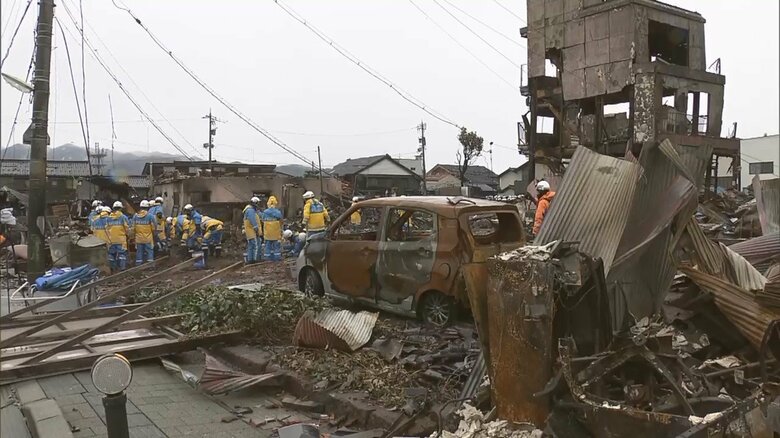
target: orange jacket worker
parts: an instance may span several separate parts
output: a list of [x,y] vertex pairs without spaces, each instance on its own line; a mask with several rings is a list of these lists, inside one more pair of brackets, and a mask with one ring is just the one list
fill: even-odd
[[555,192],[550,191],[550,184],[546,181],[541,181],[537,184],[538,202],[535,215],[533,230],[534,235],[538,234],[541,228],[544,218],[548,211],[552,200],[555,196]]

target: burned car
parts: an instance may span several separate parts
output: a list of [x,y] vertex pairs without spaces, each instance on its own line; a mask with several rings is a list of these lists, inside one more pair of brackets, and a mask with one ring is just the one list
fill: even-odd
[[451,322],[458,307],[469,304],[461,268],[467,264],[484,262],[489,256],[524,245],[524,232],[518,210],[512,205],[484,200],[456,197],[421,196],[380,198],[358,202],[334,221],[325,233],[311,237],[297,260],[295,271],[300,290],[310,294],[344,299],[402,315],[415,316],[438,326]]

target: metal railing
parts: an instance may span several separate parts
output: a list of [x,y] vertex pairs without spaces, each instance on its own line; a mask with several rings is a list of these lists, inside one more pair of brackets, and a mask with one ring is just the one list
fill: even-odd
[[673,108],[664,108],[664,121],[662,125],[666,132],[685,135],[706,135],[708,126],[708,119],[707,115],[700,115],[696,116],[679,111]]

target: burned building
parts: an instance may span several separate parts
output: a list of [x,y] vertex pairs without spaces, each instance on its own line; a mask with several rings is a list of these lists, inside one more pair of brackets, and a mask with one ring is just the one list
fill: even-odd
[[576,147],[582,145],[604,154],[623,157],[630,153],[638,157],[643,147],[654,145],[667,138],[678,147],[712,147],[711,167],[703,173],[706,188],[715,184],[719,157],[731,157],[734,183],[739,184],[739,140],[735,138],[736,127],[724,138],[722,117],[725,77],[720,74],[720,59],[707,68],[704,19],[700,14],[653,0],[527,0],[528,26],[520,31],[528,39],[528,60],[521,90],[527,98],[530,109],[523,122],[525,140],[531,160],[558,169],[571,157]]

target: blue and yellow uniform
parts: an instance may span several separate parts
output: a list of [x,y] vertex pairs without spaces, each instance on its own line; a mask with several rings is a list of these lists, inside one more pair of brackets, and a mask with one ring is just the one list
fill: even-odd
[[178,239],[182,239],[185,231],[188,225],[188,220],[185,214],[181,214],[177,216],[174,226],[174,236]]
[[328,212],[324,205],[318,200],[314,198],[307,200],[304,206],[303,217],[303,221],[306,228],[307,234],[311,235],[313,233],[319,233],[325,230],[326,226],[330,219]]
[[221,242],[223,235],[223,222],[217,219],[208,217],[203,217],[202,228],[204,232],[203,239],[203,244],[211,248],[213,247],[216,254],[219,255],[221,251]]
[[145,262],[154,260],[154,245],[156,229],[156,218],[150,214],[145,210],[141,210],[133,216],[132,223],[135,236],[136,252],[136,266]]
[[102,211],[94,218],[92,222],[92,226],[93,234],[100,239],[108,246],[110,245],[110,239],[106,227],[110,213],[110,210],[106,211]]
[[281,251],[282,225],[282,212],[277,208],[278,202],[274,196],[268,198],[267,207],[262,214],[262,220],[265,245],[265,255],[270,260],[277,261],[281,261]]
[[109,263],[112,269],[121,271],[127,268],[127,240],[130,230],[130,225],[128,219],[121,210],[114,210],[106,219],[105,229],[108,236],[109,242],[108,255],[109,253]]
[[202,215],[193,209],[186,213],[189,224],[188,228],[190,232],[188,238],[186,239],[188,248],[194,251],[200,250],[202,247],[202,232],[201,228],[202,224]]
[[257,206],[253,203],[246,206],[243,211],[243,226],[245,237],[247,240],[247,248],[246,263],[253,263],[260,260],[260,251],[261,241],[263,234],[260,217],[257,211]]
[[164,250],[167,242],[166,229],[166,223],[161,204],[157,203],[148,210],[148,214],[152,217],[155,223],[155,227],[156,231],[154,237],[154,243],[158,250]]

